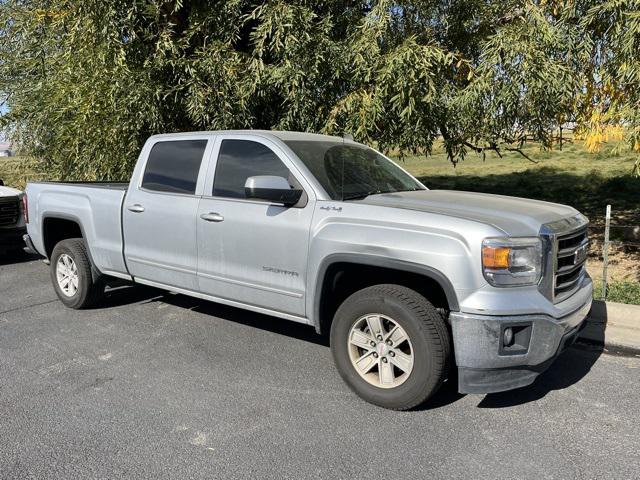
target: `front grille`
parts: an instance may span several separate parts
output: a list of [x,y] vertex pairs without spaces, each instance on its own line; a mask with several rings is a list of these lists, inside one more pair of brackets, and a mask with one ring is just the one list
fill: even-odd
[[13,226],[17,224],[19,218],[20,206],[19,198],[16,196],[14,197],[6,197],[0,198],[0,227]]
[[570,296],[579,288],[586,273],[586,265],[588,242],[588,237],[587,228],[584,227],[576,231],[566,234],[557,236],[556,260],[553,289],[554,295],[554,300],[558,302]]

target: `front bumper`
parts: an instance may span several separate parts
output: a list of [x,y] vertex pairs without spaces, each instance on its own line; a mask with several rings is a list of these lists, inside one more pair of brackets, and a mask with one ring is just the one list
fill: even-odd
[[[458,367],[458,388],[461,393],[491,393],[514,389],[531,384],[539,374],[546,370],[556,357],[576,339],[580,330],[584,327],[586,318],[590,310],[592,286],[589,280],[582,290],[583,295],[589,295],[579,308],[560,318],[555,318],[546,314],[528,315],[494,316],[453,312],[450,316],[453,334],[456,363]],[[505,347],[504,334],[506,328],[521,332],[518,340],[510,347]]]

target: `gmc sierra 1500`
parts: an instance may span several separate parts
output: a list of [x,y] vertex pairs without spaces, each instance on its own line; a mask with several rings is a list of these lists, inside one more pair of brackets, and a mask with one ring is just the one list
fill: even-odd
[[151,136],[142,150],[129,184],[31,182],[27,188],[29,216],[27,246],[50,260],[52,282],[61,302],[74,309],[92,305],[103,295],[105,278],[114,277],[312,325],[321,333],[328,332],[337,369],[347,384],[365,400],[394,410],[415,407],[437,391],[455,361],[460,392],[487,393],[528,386],[576,336],[591,306],[592,284],[586,272],[587,219],[571,207],[532,200],[475,193],[431,190],[379,152],[348,139],[304,133],[261,131],[222,131]]

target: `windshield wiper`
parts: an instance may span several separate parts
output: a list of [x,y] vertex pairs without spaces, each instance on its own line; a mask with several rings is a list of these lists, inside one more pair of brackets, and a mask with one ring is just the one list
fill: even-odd
[[423,190],[420,188],[411,188],[413,189],[395,190],[388,190],[384,191],[380,190],[374,190],[363,192],[353,194],[345,196],[343,196],[342,201],[351,200],[363,199],[371,195],[379,194],[392,193],[396,193]]
[[373,191],[362,192],[354,194],[343,196],[342,201],[350,200],[363,199],[371,195],[377,194],[388,193],[390,192],[386,191],[376,190],[371,190]]

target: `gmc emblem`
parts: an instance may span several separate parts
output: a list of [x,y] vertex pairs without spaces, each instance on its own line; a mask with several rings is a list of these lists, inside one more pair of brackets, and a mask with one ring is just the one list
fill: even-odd
[[584,245],[575,250],[574,254],[573,263],[575,265],[579,264],[585,261],[587,257],[587,249],[588,245]]

